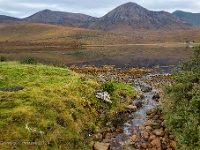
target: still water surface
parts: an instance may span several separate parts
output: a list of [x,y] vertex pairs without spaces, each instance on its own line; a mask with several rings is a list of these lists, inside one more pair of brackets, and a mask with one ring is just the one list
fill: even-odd
[[164,70],[168,70],[165,68],[170,68],[179,65],[180,61],[184,61],[188,59],[192,54],[192,49],[185,48],[184,46],[175,46],[177,47],[170,46],[166,47],[162,46],[118,46],[98,47],[94,47],[79,49],[71,49],[63,47],[45,47],[47,48],[41,47],[5,47],[0,47],[0,56],[3,56],[10,60],[20,60],[24,58],[32,57],[36,59],[40,62],[47,64],[60,65],[65,65],[69,66],[73,64],[80,65],[93,65],[97,66],[106,65],[113,65],[116,67],[121,68],[140,67],[151,68],[155,66],[163,66]]

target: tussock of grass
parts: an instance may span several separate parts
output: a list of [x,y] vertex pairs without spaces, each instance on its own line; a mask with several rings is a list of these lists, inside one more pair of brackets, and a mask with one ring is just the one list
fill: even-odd
[[[15,86],[21,86],[25,88],[22,90],[13,92],[7,91],[0,91],[0,107],[1,111],[0,114],[0,139],[4,144],[0,143],[2,148],[15,148],[23,149],[27,148],[34,149],[42,148],[43,149],[79,149],[77,148],[88,149],[87,143],[89,138],[88,135],[105,125],[107,121],[113,121],[113,117],[119,112],[123,110],[123,105],[129,101],[134,94],[134,92],[130,85],[127,85],[123,83],[114,83],[115,89],[112,95],[111,99],[114,103],[112,105],[104,103],[96,98],[93,94],[94,90],[100,89],[101,85],[98,84],[95,79],[91,79],[83,75],[77,74],[69,70],[62,68],[46,66],[39,64],[22,64],[15,62],[0,62],[0,88]],[[102,105],[108,109],[103,114],[100,109]],[[119,101],[123,98],[128,99],[124,102]],[[11,142],[13,144],[5,144],[7,142]],[[32,144],[28,144],[25,142],[32,142]],[[18,144],[14,144],[15,141]]]

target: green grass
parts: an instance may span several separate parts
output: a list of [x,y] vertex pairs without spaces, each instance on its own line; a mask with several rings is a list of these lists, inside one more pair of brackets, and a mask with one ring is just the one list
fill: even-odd
[[[23,149],[89,149],[87,144],[89,139],[89,134],[92,133],[105,126],[106,122],[111,122],[116,125],[119,122],[118,113],[123,111],[124,107],[131,99],[135,93],[131,85],[120,83],[113,83],[115,87],[111,99],[113,101],[112,105],[104,103],[96,98],[93,93],[96,90],[100,90],[102,86],[98,84],[94,78],[90,78],[73,72],[67,69],[57,67],[47,66],[39,64],[21,64],[18,62],[0,62],[0,89],[6,87],[21,86],[25,89],[13,92],[5,91],[0,91],[0,137],[0,141],[4,141],[4,144],[1,143],[1,148],[6,149],[10,148]],[[101,111],[101,105],[107,108],[103,114]],[[125,99],[123,102],[120,100]],[[32,142],[32,145],[28,142]]]
[[189,61],[181,65],[181,71],[177,73],[175,71],[173,76],[175,83],[166,87],[165,91],[165,95],[167,99],[165,103],[162,105],[163,115],[166,120],[166,127],[176,136],[176,140],[178,144],[178,150],[199,150],[200,148],[200,92],[200,46],[195,48],[194,55]]

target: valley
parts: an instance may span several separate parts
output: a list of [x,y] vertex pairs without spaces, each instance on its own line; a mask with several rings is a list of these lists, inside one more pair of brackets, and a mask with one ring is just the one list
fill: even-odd
[[199,13],[192,13],[181,11],[170,12],[149,10],[133,2],[128,2],[113,9],[101,17],[94,17],[82,13],[58,11],[47,9],[39,11],[27,17],[21,18],[0,15],[0,121],[0,145],[4,149],[59,149],[108,150],[143,150],[148,149],[153,150],[200,149],[199,138],[199,123],[200,59],[200,42]]

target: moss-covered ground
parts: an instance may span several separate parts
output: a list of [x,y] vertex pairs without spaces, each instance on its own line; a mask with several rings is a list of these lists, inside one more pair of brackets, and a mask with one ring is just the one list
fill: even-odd
[[[108,104],[96,98],[94,94],[94,90],[100,90],[103,86],[97,82],[95,77],[78,74],[71,71],[65,68],[47,66],[40,64],[22,64],[18,62],[0,62],[0,142],[1,149],[71,149],[91,149],[88,147],[89,135],[90,134],[97,131],[110,122],[116,122],[115,117],[120,112],[124,111],[124,106],[130,102],[135,93],[131,85],[123,83],[112,82],[113,89],[111,96],[112,104]],[[103,113],[101,107],[105,108]]]

